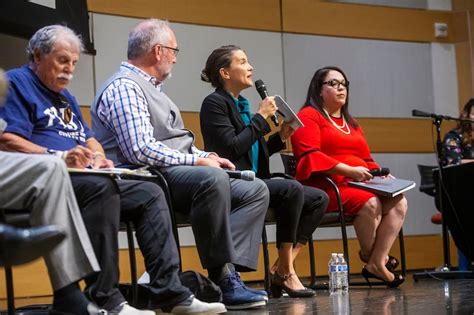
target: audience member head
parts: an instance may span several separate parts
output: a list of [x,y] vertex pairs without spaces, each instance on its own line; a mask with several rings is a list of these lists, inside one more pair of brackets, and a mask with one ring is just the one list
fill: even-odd
[[328,119],[325,109],[329,107],[339,107],[343,116],[352,127],[357,128],[358,126],[357,122],[352,117],[349,112],[349,82],[345,73],[340,68],[333,66],[328,66],[318,69],[314,74],[309,86],[306,100],[303,107],[312,106]]
[[8,89],[8,83],[4,70],[0,68],[0,107],[2,107],[4,103]]
[[30,63],[30,67],[44,85],[51,90],[55,92],[59,92],[66,88],[73,76],[76,64],[83,49],[82,41],[79,36],[75,34],[73,30],[65,26],[59,25],[50,25],[42,28],[35,33],[30,40],[26,50]]
[[[463,135],[463,143],[468,144],[473,142],[474,140],[472,133],[474,129],[474,123],[465,122],[461,122],[457,125]],[[465,105],[460,115],[460,118],[467,118],[473,120],[474,120],[474,99],[470,99]]]
[[179,51],[175,34],[171,29],[170,24],[166,21],[155,19],[149,19],[140,23],[129,33],[127,54],[129,61],[149,74],[156,77],[160,82],[171,76],[171,70],[176,60],[177,55]]
[[240,47],[233,45],[225,45],[227,46],[222,46],[214,50],[209,56],[207,60],[204,68],[201,73],[201,80],[207,82],[211,83],[212,87],[223,89],[225,82],[224,76],[226,75],[226,69],[230,68],[233,61],[237,54],[245,54]]

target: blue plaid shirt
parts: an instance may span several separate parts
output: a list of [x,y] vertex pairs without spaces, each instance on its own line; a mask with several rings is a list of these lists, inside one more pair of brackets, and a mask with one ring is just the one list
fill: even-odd
[[[114,81],[107,88],[102,95],[97,110],[98,117],[101,121],[114,135],[124,156],[132,163],[137,164],[144,164],[162,167],[177,165],[196,165],[198,157],[208,157],[210,153],[202,151],[193,146],[191,155],[184,153],[169,147],[156,139],[153,135],[154,128],[150,121],[150,116],[148,108],[149,105],[141,88],[133,80],[122,78]],[[127,62],[122,62],[121,66],[136,72],[156,88],[162,90],[162,84],[154,77]]]

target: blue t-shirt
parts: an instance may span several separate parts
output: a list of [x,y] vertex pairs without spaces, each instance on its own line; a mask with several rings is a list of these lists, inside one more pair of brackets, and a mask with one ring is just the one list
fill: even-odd
[[10,85],[5,107],[0,109],[0,117],[7,121],[8,125],[5,131],[16,134],[38,145],[55,150],[68,150],[78,145],[84,145],[86,140],[93,135],[83,118],[79,106],[75,98],[66,90],[57,93],[50,90],[44,85],[29,67],[25,66],[8,71],[7,75]]

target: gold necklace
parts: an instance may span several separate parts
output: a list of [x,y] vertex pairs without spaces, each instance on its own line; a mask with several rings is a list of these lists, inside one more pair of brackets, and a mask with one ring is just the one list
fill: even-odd
[[[340,126],[333,120],[331,116],[327,111],[327,110],[323,108],[324,111],[333,125],[340,131],[345,134],[348,135],[352,132],[351,131],[344,117],[345,116],[341,114],[343,122],[341,126]],[[347,129],[347,131],[345,130],[343,129]]]

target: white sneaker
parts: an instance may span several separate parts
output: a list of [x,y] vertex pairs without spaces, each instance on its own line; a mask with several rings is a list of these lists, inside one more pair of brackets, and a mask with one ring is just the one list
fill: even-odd
[[164,312],[161,310],[156,310],[156,314],[188,314],[198,315],[211,314],[216,314],[223,313],[227,311],[225,305],[221,303],[209,303],[203,302],[199,300],[193,296],[191,296],[192,301],[190,305],[183,304],[179,304],[172,308],[170,312]]
[[129,305],[126,302],[122,304],[123,306],[118,315],[155,315],[155,313],[154,311],[146,310],[139,310]]

